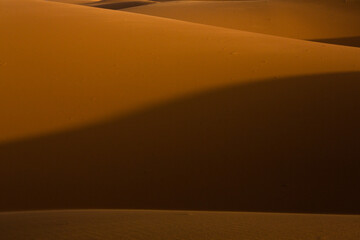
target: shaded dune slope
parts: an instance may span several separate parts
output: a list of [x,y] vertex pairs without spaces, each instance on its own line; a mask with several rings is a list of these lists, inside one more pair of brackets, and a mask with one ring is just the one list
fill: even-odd
[[334,44],[348,46],[356,47],[360,47],[360,36],[355,36],[353,37],[334,38],[326,39],[321,39],[311,40],[317,42],[321,42],[325,43]]
[[294,212],[360,213],[359,205],[360,199],[359,189],[360,151],[359,146],[360,98],[358,92],[360,88],[360,72],[310,75],[266,81],[224,88],[186,97],[142,111],[135,114],[81,129],[0,145],[0,191],[4,193],[0,199],[1,210],[64,208],[120,208],[230,210]]
[[155,1],[147,0],[137,0],[133,1],[122,0],[118,1],[101,1],[93,3],[87,4],[86,5],[95,7],[108,9],[117,10],[121,9],[134,7],[151,4],[155,3]]
[[133,7],[145,5],[151,4],[154,2],[148,1],[123,1],[125,2],[114,3],[108,4],[98,5],[95,7],[110,9],[116,10],[121,9]]
[[49,1],[64,3],[76,4],[95,7],[114,10],[118,10],[128,8],[135,7],[143,5],[152,4],[157,2],[159,1],[147,0],[46,0]]

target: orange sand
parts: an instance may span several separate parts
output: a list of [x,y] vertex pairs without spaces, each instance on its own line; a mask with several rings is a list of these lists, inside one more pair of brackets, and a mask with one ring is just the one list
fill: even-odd
[[[59,2],[40,0],[0,0],[0,144],[0,210],[69,209],[97,208],[138,209],[177,209],[312,213],[307,215],[288,214],[191,212],[189,221],[187,212],[94,211],[0,213],[0,239],[164,239],[333,239],[359,239],[359,216],[317,215],[313,213],[337,213],[359,214],[360,150],[358,146],[360,114],[360,49],[356,47],[360,20],[358,2],[322,1],[200,1],[156,2],[139,6],[123,1],[99,1],[63,0]],[[122,9],[114,10],[100,5],[120,4]],[[314,39],[328,43],[308,41],[303,39]],[[160,233],[159,226],[168,230]]]

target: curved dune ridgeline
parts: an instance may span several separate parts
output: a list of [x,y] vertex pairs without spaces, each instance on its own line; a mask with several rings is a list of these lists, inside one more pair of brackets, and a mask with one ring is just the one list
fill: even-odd
[[360,0],[255,0],[247,1],[87,0],[0,0],[0,240],[147,240],[174,239],[213,240],[301,240],[359,240],[360,218],[360,24]]
[[356,47],[360,47],[360,16],[358,13],[360,10],[360,1],[330,0],[312,0],[308,1],[298,0],[285,1],[281,0],[272,0],[268,1],[258,0],[201,0],[197,1],[185,0],[135,0],[131,1],[127,0],[48,0],[53,1],[78,4],[95,7],[115,10],[119,10],[192,22],[228,28],[273,35],[326,43]]
[[315,40],[335,44],[354,46],[360,46],[360,41],[358,37],[360,34],[360,1],[326,0],[312,0],[308,1],[300,0],[275,0],[259,1],[255,0],[251,1],[188,1],[170,1],[132,8],[124,9],[126,11],[170,18],[199,23],[254,32],[300,39]]
[[1,80],[0,93],[0,139],[1,143],[82,127],[116,116],[125,116],[141,109],[192,94],[218,88],[261,80],[293,76],[341,72],[360,71],[360,49],[304,41],[215,27],[144,15],[57,2],[26,0],[3,0],[0,16],[0,28],[2,35],[8,37],[0,39],[0,76]]
[[[0,211],[44,209],[107,208],[146,209],[172,209],[359,214],[360,127],[360,48],[320,43],[224,28],[122,11],[87,6],[103,3],[114,4],[118,1],[67,1],[63,3],[39,0],[0,0],[0,36],[0,59]],[[355,35],[356,23],[341,30],[345,20],[339,20],[339,24],[329,24],[334,30],[325,29],[313,39],[344,39]],[[310,36],[323,26],[325,16],[335,10],[331,7],[320,14],[319,20],[311,30],[297,21],[281,22],[293,26],[292,31]],[[163,3],[155,3],[138,9],[156,6]],[[347,19],[358,19],[355,15],[349,14]],[[346,15],[342,9],[336,16]],[[68,2],[87,4],[80,6]],[[249,14],[257,12],[251,7]],[[309,11],[308,7],[298,11]]]
[[358,126],[360,119],[360,71],[347,73],[310,75],[270,80],[217,89],[185,97],[140,111],[135,114],[76,130],[0,145],[0,192],[5,193],[0,200],[1,210],[67,208],[97,208],[184,209],[295,212],[360,213],[359,205],[360,195],[358,190],[360,163],[360,149],[358,145],[360,133]]

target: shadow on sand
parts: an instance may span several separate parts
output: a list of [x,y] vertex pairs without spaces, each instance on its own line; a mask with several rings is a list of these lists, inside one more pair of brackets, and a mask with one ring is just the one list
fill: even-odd
[[0,210],[72,208],[119,208],[225,210],[294,212],[360,213],[360,72],[349,73],[304,76],[266,81],[214,90],[163,104],[127,117],[101,123],[90,127],[12,143],[0,145]]
[[360,36],[356,36],[356,37],[337,38],[325,39],[321,39],[309,40],[311,41],[325,43],[340,45],[356,47],[360,47]]
[[152,4],[156,2],[146,1],[122,1],[124,2],[110,3],[99,4],[93,5],[88,5],[91,6],[101,8],[116,10],[118,10],[128,8],[145,5]]

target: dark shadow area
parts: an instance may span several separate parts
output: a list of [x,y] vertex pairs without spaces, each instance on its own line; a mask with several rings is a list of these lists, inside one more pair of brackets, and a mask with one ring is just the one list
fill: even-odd
[[152,4],[155,2],[145,1],[123,1],[125,2],[112,3],[104,4],[94,5],[94,7],[109,9],[116,10],[133,7],[145,5]]
[[360,72],[306,76],[270,80],[218,89],[159,105],[124,118],[117,119],[82,129],[0,145],[0,210],[39,209],[96,208],[182,209],[336,213],[360,213]]
[[360,47],[360,36],[356,36],[358,37],[352,37],[340,38],[322,39],[308,40],[311,41],[325,43],[340,45],[356,47]]

